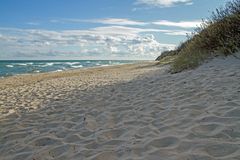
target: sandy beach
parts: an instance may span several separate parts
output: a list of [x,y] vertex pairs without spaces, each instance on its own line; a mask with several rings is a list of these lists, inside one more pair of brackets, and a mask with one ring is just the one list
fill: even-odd
[[0,79],[0,160],[7,160],[240,160],[240,60],[230,56],[226,58],[217,58],[205,64],[194,70],[185,71],[177,74],[169,74],[169,65],[159,66],[154,62],[77,70],[62,72],[18,76]]

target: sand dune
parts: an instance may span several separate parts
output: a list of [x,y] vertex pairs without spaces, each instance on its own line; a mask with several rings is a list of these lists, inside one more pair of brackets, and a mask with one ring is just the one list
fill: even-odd
[[0,105],[1,109],[0,128],[0,159],[7,160],[53,160],[64,160],[68,159],[77,160],[113,160],[118,159],[133,160],[240,160],[240,60],[229,57],[225,59],[218,58],[194,70],[173,74],[168,73],[169,66],[159,67],[150,63],[129,65],[73,71],[67,72],[14,77],[0,80]]

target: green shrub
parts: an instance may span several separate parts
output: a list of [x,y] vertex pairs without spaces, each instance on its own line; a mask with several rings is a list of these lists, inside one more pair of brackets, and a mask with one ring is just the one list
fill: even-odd
[[177,56],[173,62],[172,67],[172,72],[176,73],[186,69],[191,69],[197,67],[207,59],[221,53],[227,56],[232,54],[239,50],[240,46],[240,0],[234,0],[227,3],[225,7],[217,9],[216,10],[208,20],[203,21],[200,27],[196,29],[192,35],[188,36],[188,40],[180,45],[176,50],[169,52],[169,55],[173,54]]

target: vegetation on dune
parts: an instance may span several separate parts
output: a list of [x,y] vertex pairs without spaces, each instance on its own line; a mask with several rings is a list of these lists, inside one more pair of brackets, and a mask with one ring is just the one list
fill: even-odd
[[170,56],[174,56],[171,72],[175,73],[186,69],[190,69],[194,68],[198,66],[207,59],[216,56],[220,54],[227,56],[232,54],[238,51],[240,47],[240,0],[235,0],[228,2],[224,8],[220,8],[213,12],[211,17],[206,20],[202,22],[201,26],[196,29],[192,35],[188,36],[188,40],[181,44],[176,50],[168,51],[164,52],[164,53],[156,59],[160,61],[164,59],[164,57]]
[[161,58],[157,64],[158,65],[165,65],[172,64],[174,61],[176,57],[177,56],[163,56],[165,57]]

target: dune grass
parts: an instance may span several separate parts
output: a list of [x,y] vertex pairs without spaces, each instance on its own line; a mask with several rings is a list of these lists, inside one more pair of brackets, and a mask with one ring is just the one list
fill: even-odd
[[172,64],[175,60],[177,56],[166,56],[162,58],[162,60],[161,58],[157,64],[160,65],[165,65]]
[[163,56],[158,56],[159,60],[160,60],[167,56],[174,56],[174,61],[173,59],[172,65],[171,72],[174,73],[180,72],[187,69],[191,69],[195,68],[201,64],[207,59],[214,57],[220,54],[227,56],[233,54],[239,50],[240,46],[240,0],[233,0],[226,3],[225,7],[219,8],[214,12],[213,12],[211,17],[206,20],[202,22],[201,26],[197,28],[193,34],[188,36],[188,40],[180,45],[176,50],[165,52]]

